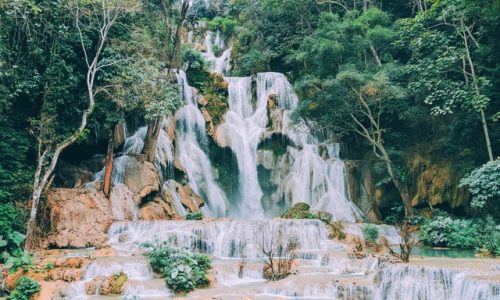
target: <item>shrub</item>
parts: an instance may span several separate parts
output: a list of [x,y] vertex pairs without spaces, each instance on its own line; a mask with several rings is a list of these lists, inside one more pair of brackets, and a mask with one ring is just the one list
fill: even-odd
[[202,88],[205,81],[209,76],[209,73],[207,69],[207,64],[203,57],[201,53],[197,51],[190,47],[183,47],[182,58],[188,81],[190,85],[198,89]]
[[420,240],[425,244],[431,246],[449,247],[456,248],[473,249],[479,246],[478,238],[479,234],[478,227],[478,222],[476,222],[472,219],[457,219],[453,220],[450,216],[438,216],[427,224],[420,227]]
[[471,192],[472,196],[471,206],[481,210],[488,209],[493,212],[497,211],[500,200],[500,160],[496,160],[487,163],[481,167],[473,171],[461,180],[460,186],[467,186],[468,190]]
[[373,225],[369,224],[367,224],[363,229],[363,236],[365,241],[372,242],[376,241],[378,239],[379,235],[378,229]]
[[39,283],[25,276],[22,276],[18,281],[14,290],[10,295],[8,299],[11,300],[28,300],[32,297],[31,296],[39,292],[40,291],[40,287]]
[[11,204],[0,204],[0,263],[4,263],[9,257],[19,257],[23,256],[23,244],[26,236],[20,232],[24,232],[25,216],[24,212],[20,209]]
[[156,242],[152,243],[147,243],[142,246],[146,249],[145,255],[148,257],[150,265],[153,270],[164,278],[168,287],[177,293],[181,292],[186,293],[198,287],[204,287],[208,285],[209,281],[206,275],[207,271],[211,268],[211,262],[208,256],[200,254],[194,254],[186,250],[172,247],[169,242]]
[[300,244],[297,240],[293,239],[286,241],[281,230],[270,230],[262,233],[262,237],[261,242],[258,247],[265,258],[263,272],[264,278],[273,281],[277,281],[288,277],[292,272],[292,267],[297,256],[296,251],[300,245]]
[[10,272],[16,272],[19,268],[23,268],[25,271],[29,268],[34,268],[34,264],[31,253],[25,252],[21,252],[16,254],[16,256],[10,256],[6,259],[5,263],[6,265],[10,270]]
[[198,211],[186,214],[185,219],[188,220],[202,220],[204,216],[203,217],[203,212],[200,210]]

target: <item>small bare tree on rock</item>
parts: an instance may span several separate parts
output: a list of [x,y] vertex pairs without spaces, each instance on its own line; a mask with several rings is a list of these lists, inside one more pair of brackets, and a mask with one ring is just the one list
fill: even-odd
[[259,246],[259,250],[265,256],[265,265],[263,269],[264,274],[264,278],[272,281],[276,281],[285,278],[291,274],[294,262],[297,257],[296,252],[300,244],[294,239],[285,240],[282,231],[278,229],[279,230],[267,231],[263,232],[261,242]]

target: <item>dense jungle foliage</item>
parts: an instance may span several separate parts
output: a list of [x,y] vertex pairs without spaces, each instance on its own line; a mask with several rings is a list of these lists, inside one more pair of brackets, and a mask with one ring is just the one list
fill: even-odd
[[[142,124],[175,111],[180,106],[177,86],[163,69],[184,66],[192,83],[221,103],[222,93],[212,83],[221,79],[209,75],[200,53],[171,41],[181,37],[174,32],[176,23],[190,29],[198,22],[230,38],[233,50],[232,74],[246,76],[265,71],[285,72],[301,99],[294,119],[303,118],[332,133],[334,139],[347,145],[346,159],[367,161],[372,165],[384,202],[382,216],[402,215],[403,204],[412,204],[415,209],[434,208],[428,190],[437,187],[442,193],[459,188],[462,193],[471,193],[470,204],[452,205],[460,193],[447,192],[447,198],[435,205],[466,220],[439,215],[424,225],[423,240],[430,245],[472,248],[488,243],[487,239],[473,240],[435,236],[448,232],[480,230],[483,221],[496,235],[495,222],[500,216],[500,163],[498,159],[500,144],[500,57],[500,0],[337,0],[230,0],[195,1],[186,13],[174,0],[109,0],[101,2],[118,7],[120,15],[107,34],[95,80],[95,106],[88,122],[76,141],[61,153],[64,160],[82,160],[95,153],[105,154],[107,139],[116,125],[126,119],[131,124]],[[0,0],[0,216],[0,236],[1,262],[12,256],[20,256],[29,200],[32,196],[34,179],[41,150],[53,149],[75,132],[88,105],[88,63],[100,41],[99,18],[93,9],[102,0]],[[420,177],[425,170],[431,170],[426,182],[419,184]],[[217,123],[224,105],[215,105]],[[444,177],[450,179],[440,187],[439,180]]]

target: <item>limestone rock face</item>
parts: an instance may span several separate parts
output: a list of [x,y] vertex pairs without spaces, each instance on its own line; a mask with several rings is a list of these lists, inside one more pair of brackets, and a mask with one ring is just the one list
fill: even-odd
[[147,203],[140,209],[139,216],[141,220],[153,221],[154,220],[171,219],[175,217],[177,212],[173,206],[173,202],[172,196],[169,191],[163,191],[161,196],[157,196],[151,201]]
[[155,167],[152,163],[146,161],[144,155],[138,155],[136,156],[128,156],[123,172],[123,182],[134,195],[134,201],[138,206],[144,197],[152,193],[160,191],[160,177]]
[[194,212],[196,211],[200,208],[204,206],[204,202],[202,198],[192,190],[190,186],[186,185],[182,186],[179,186],[177,190],[181,200],[181,202],[185,208],[186,207],[190,212]]
[[32,243],[40,249],[45,249],[49,247],[64,248],[78,248],[93,247],[100,248],[105,247],[108,239],[107,230],[110,225],[113,221],[113,217],[109,199],[105,198],[104,194],[93,189],[54,189],[48,193],[46,205],[39,211],[38,226],[34,243]]

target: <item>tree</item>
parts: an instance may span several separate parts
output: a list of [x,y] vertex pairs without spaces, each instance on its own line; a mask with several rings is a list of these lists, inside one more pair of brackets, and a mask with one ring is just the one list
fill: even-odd
[[[174,7],[175,3],[164,0],[160,0],[160,7],[162,14],[162,22],[164,29],[164,43],[166,51],[166,55],[164,57],[164,62],[167,68],[166,75],[167,73],[166,80],[169,84],[175,80],[173,70],[180,68],[181,64],[181,30],[187,16],[190,6],[190,1],[180,1],[180,7],[176,10]],[[148,120],[146,136],[142,153],[146,155],[146,161],[153,162],[155,158],[156,148],[157,142],[164,119],[164,114],[155,114],[151,115],[150,113]],[[157,78],[157,83],[159,83],[159,78]]]
[[486,111],[491,101],[486,93],[490,88],[490,79],[485,76],[478,75],[478,66],[474,57],[481,46],[479,42],[481,38],[480,33],[484,30],[475,24],[479,14],[474,3],[464,0],[462,1],[442,1],[436,4],[429,10],[414,19],[405,19],[399,23],[401,30],[400,39],[406,49],[411,49],[411,57],[407,66],[409,73],[414,75],[410,77],[409,89],[418,100],[423,98],[425,103],[432,106],[431,113],[436,116],[452,114],[459,109],[465,112],[479,112],[488,158],[492,162],[494,156],[487,121]]
[[[32,197],[32,206],[27,231],[26,250],[33,246],[30,242],[34,232],[38,207],[43,192],[51,185],[54,170],[61,154],[66,148],[80,139],[86,128],[89,116],[93,112],[95,104],[95,97],[99,90],[95,85],[97,74],[105,68],[120,63],[116,60],[103,58],[104,47],[108,40],[110,30],[118,20],[128,14],[140,10],[137,1],[103,0],[77,2],[69,4],[68,9],[74,14],[74,18],[84,56],[84,61],[87,67],[86,78],[88,105],[81,115],[78,127],[69,135],[62,138],[51,132],[51,124],[55,121],[52,116],[42,112],[39,124],[39,133],[37,137],[38,144],[37,157],[37,166],[35,170]],[[97,36],[97,41],[89,41],[85,34],[90,32]]]
[[390,103],[404,97],[403,90],[393,78],[399,76],[401,69],[399,64],[392,62],[391,43],[396,37],[387,14],[376,8],[371,8],[361,14],[356,11],[347,12],[343,18],[329,13],[322,13],[315,34],[305,38],[302,46],[287,57],[288,62],[302,66],[299,72],[303,75],[296,85],[303,99],[297,113],[316,121],[339,135],[354,133],[369,145],[375,157],[383,162],[390,179],[398,191],[407,215],[412,215],[412,210],[408,186],[390,154],[384,139],[386,128],[382,120]]
[[372,75],[363,74],[355,70],[348,70],[342,71],[337,74],[337,78],[346,94],[345,113],[350,115],[350,119],[344,120],[344,128],[348,130],[352,130],[365,139],[371,146],[373,150],[373,154],[384,162],[388,173],[391,180],[394,184],[398,191],[404,206],[406,216],[410,216],[413,214],[409,191],[407,185],[396,172],[393,162],[386,148],[383,137],[384,130],[381,123],[381,117],[384,111],[384,105],[383,101],[400,98],[404,95],[401,88],[391,82],[387,73],[395,71],[387,65],[386,68]]

